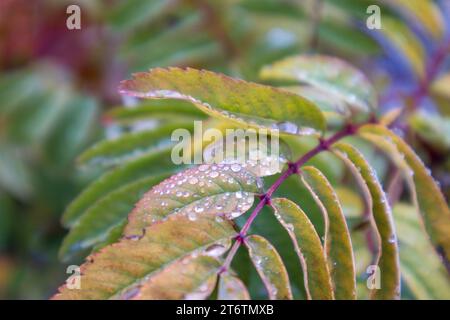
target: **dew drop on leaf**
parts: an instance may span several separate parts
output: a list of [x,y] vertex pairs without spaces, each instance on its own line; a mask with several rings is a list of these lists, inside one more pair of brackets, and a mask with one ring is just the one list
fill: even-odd
[[231,166],[231,170],[234,172],[239,172],[241,170],[241,166],[238,164],[232,164]]

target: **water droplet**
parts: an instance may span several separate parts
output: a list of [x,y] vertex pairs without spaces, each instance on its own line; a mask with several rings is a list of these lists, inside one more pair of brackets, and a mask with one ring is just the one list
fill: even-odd
[[290,224],[286,224],[286,228],[291,231],[295,230],[294,229],[294,225],[289,223]]
[[280,122],[275,125],[274,129],[278,129],[281,131],[293,134],[296,134],[298,130],[298,126],[293,123],[285,121],[286,122]]
[[213,171],[208,175],[212,178],[215,178],[219,176],[219,173],[217,171]]
[[234,212],[233,212],[230,214],[231,218],[235,218],[241,215],[241,212],[236,211]]
[[227,248],[225,246],[218,244],[214,244],[205,249],[205,253],[210,256],[217,257],[221,255],[225,252]]
[[391,245],[392,244],[396,243],[396,238],[395,234],[393,234],[389,237],[388,241]]
[[238,164],[232,164],[231,166],[231,170],[234,172],[239,172],[241,170],[241,166]]
[[262,188],[263,186],[263,180],[261,179],[257,179],[256,182],[258,188]]
[[198,183],[198,179],[196,177],[192,177],[188,180],[189,184],[192,184],[193,185]]
[[188,218],[190,221],[194,221],[198,218],[197,217],[195,213],[196,212],[189,212],[188,214]]
[[204,208],[200,206],[196,206],[194,209],[194,210],[196,213],[200,213],[204,211]]

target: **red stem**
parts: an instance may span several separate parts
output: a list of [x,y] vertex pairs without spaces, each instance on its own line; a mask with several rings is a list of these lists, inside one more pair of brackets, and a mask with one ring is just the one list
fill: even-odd
[[411,96],[412,101],[411,110],[416,110],[423,98],[428,94],[429,88],[431,84],[435,78],[437,76],[441,66],[450,50],[450,41],[447,41],[438,48],[428,64],[425,76],[420,82],[416,89],[413,92]]
[[355,134],[358,129],[362,125],[356,125],[350,124],[327,139],[320,139],[318,145],[306,153],[295,162],[289,164],[289,166],[269,188],[266,193],[260,196],[260,201],[254,209],[246,222],[237,236],[235,241],[226,258],[222,267],[220,268],[219,273],[222,273],[228,271],[232,261],[241,244],[245,242],[246,235],[253,222],[265,205],[269,205],[273,194],[288,177],[299,172],[299,168],[320,152],[328,150],[331,146],[331,145],[345,137]]

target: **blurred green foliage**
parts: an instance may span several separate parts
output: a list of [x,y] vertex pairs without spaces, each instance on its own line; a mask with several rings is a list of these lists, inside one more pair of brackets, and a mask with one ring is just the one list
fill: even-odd
[[[260,69],[265,65],[292,54],[320,52],[343,58],[362,68],[376,86],[379,96],[381,114],[399,106],[403,110],[393,125],[417,151],[431,169],[448,199],[450,195],[450,151],[448,137],[444,132],[449,132],[450,86],[448,66],[450,6],[447,1],[426,1],[419,8],[416,1],[328,0],[153,0],[107,1],[3,0],[0,8],[0,298],[48,298],[64,278],[66,265],[58,261],[57,253],[65,233],[60,224],[60,218],[69,203],[90,182],[111,168],[87,166],[82,170],[76,169],[75,158],[90,144],[105,137],[109,138],[147,129],[149,118],[160,120],[161,116],[144,109],[133,115],[131,109],[108,109],[113,106],[132,105],[136,101],[122,100],[116,91],[118,83],[133,72],[159,66],[187,66],[212,70],[257,82]],[[371,147],[361,145],[376,171],[385,174],[383,183],[387,186],[394,171]],[[332,164],[325,156],[314,159],[332,182],[349,181],[337,164]],[[82,30],[67,30],[65,25],[67,4],[78,3],[82,10]],[[382,30],[366,29],[367,7],[374,3],[381,6]],[[413,285],[403,292],[405,298],[433,298],[433,292],[420,290],[420,285]],[[257,220],[255,228],[276,237],[281,233],[266,226],[277,226],[268,219]],[[313,221],[319,226],[321,218],[312,200],[304,200]],[[242,276],[259,298],[261,286],[249,272]],[[363,248],[361,257],[371,256],[364,249],[364,237],[356,232],[354,242]],[[312,144],[306,140],[292,142],[299,154]],[[306,190],[297,185],[291,198],[308,198]],[[362,222],[359,214],[348,217],[357,230]],[[352,200],[344,203],[361,215],[360,204]],[[133,207],[134,199],[129,199],[121,210],[125,212]],[[354,199],[352,192],[345,190],[346,199]],[[285,237],[275,243],[288,246]],[[202,116],[193,112],[189,117],[196,119]],[[182,121],[183,115],[170,120]],[[114,166],[121,168],[123,163],[119,161]],[[291,188],[286,188],[285,193],[293,193]],[[399,214],[409,209],[402,206]],[[72,262],[79,264],[81,256]],[[298,287],[296,295],[303,296]],[[285,259],[292,260],[286,252]]]

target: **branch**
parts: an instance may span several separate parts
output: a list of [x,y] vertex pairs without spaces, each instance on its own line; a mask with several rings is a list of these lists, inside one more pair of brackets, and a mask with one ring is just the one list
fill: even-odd
[[430,60],[427,67],[425,76],[420,82],[416,88],[411,94],[412,102],[409,110],[414,110],[418,108],[420,103],[424,97],[426,97],[429,91],[430,86],[438,74],[441,66],[450,51],[450,40],[445,42],[437,49],[435,53]]
[[[253,222],[260,212],[266,205],[270,205],[271,200],[274,193],[284,181],[292,175],[298,173],[301,167],[313,157],[321,152],[326,151],[336,142],[347,136],[354,135],[361,126],[365,124],[365,123],[357,125],[349,124],[345,127],[327,139],[320,139],[318,145],[305,154],[295,162],[289,164],[288,169],[285,170],[280,176],[269,188],[266,193],[260,196],[260,201],[255,208],[237,236],[235,241],[226,258],[223,265],[219,270],[219,274],[226,272],[229,270],[232,261],[241,244],[245,242],[245,238]],[[370,122],[374,122],[374,119],[371,119]]]

